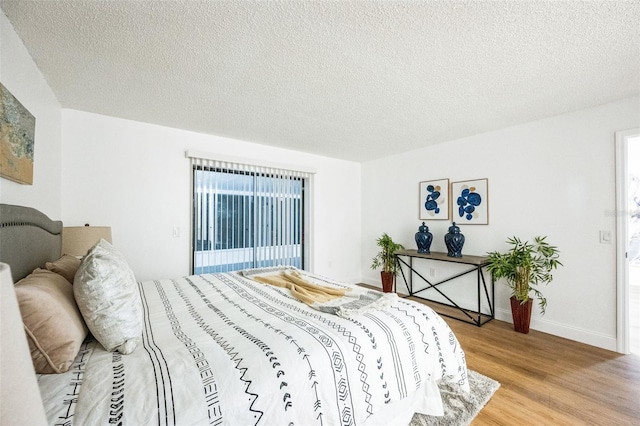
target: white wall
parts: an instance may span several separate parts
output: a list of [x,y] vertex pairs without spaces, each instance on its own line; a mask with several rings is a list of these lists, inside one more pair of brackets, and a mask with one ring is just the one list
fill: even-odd
[[61,182],[61,107],[50,88],[5,15],[0,10],[0,81],[22,104],[36,119],[34,155],[34,172],[33,185],[23,185],[0,177],[0,202],[28,206],[38,209],[53,219],[60,219],[61,211],[60,186]]
[[[214,136],[66,109],[63,113],[63,211],[62,218],[68,226],[87,224],[112,226],[114,244],[123,251],[138,279],[167,278],[189,274],[190,226],[190,175],[189,160],[185,158],[185,150],[194,150],[216,154],[311,167],[317,171],[314,180],[312,246],[312,267],[315,272],[350,282],[360,282],[360,218],[360,164]],[[181,229],[181,237],[173,238],[172,233],[174,225]]]
[[[113,226],[114,243],[125,253],[140,279],[177,276],[189,273],[189,168],[183,152],[188,149],[312,166],[319,170],[315,180],[313,263],[315,272],[353,282],[361,280],[379,286],[378,273],[368,268],[376,250],[374,240],[384,231],[409,248],[415,247],[413,236],[419,226],[417,191],[418,181],[448,177],[453,181],[489,177],[490,219],[489,226],[461,226],[467,240],[463,253],[476,254],[505,249],[504,239],[512,234],[527,238],[542,234],[561,249],[564,267],[556,273],[554,282],[543,290],[550,303],[545,317],[534,311],[533,328],[615,350],[615,244],[599,244],[599,230],[615,233],[614,166],[613,132],[640,126],[640,100],[635,98],[458,140],[363,164],[358,164],[222,138],[69,110],[61,111],[59,103],[5,16],[0,13],[0,81],[36,118],[34,185],[22,185],[0,178],[0,202],[32,206],[69,225],[91,224]],[[443,238],[449,223],[429,221],[434,237],[433,250],[445,250]],[[506,287],[498,285],[497,292],[498,318],[510,321]],[[180,226],[181,238],[172,238],[172,227]],[[437,266],[439,280],[451,270]],[[458,288],[461,298],[469,300],[468,291]]]
[[[378,273],[369,269],[370,259],[376,254],[375,239],[384,231],[408,248],[415,248],[414,235],[418,227],[418,181],[447,178],[453,181],[483,178],[489,179],[489,225],[466,226],[458,221],[466,238],[463,254],[484,255],[489,251],[506,249],[505,239],[513,234],[525,239],[547,234],[549,242],[559,247],[564,267],[557,271],[551,284],[541,290],[548,300],[547,314],[542,318],[536,306],[532,321],[532,328],[613,350],[616,342],[616,297],[615,244],[600,244],[599,230],[609,231],[615,239],[615,189],[614,132],[638,126],[640,122],[640,99],[632,98],[626,100],[457,140],[362,164],[363,254],[362,270],[365,282],[379,285]],[[511,321],[507,286],[497,285],[496,295],[499,320]],[[443,239],[450,222],[427,221],[435,240],[431,250],[446,251]],[[466,302],[474,301],[474,287],[454,288],[457,298]],[[438,280],[446,277],[451,269],[439,264],[436,271]]]

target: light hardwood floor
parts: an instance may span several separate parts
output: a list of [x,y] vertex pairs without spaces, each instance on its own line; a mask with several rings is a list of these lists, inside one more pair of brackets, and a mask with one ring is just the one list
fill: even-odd
[[516,333],[510,323],[494,320],[480,327],[444,317],[456,335],[465,352],[468,367],[500,382],[501,386],[489,402],[474,420],[472,426],[488,425],[640,425],[640,355],[624,355],[532,330],[528,334]]
[[533,330],[527,335],[514,332],[511,324],[495,320],[479,328],[456,320],[447,320],[465,351],[468,367],[499,381],[502,385],[471,425],[640,425],[640,355],[624,355],[590,346]]

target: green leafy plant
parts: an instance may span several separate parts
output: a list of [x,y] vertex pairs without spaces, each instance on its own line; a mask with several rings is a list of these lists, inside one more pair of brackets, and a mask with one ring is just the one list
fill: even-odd
[[538,299],[542,315],[546,312],[547,301],[537,287],[542,284],[548,285],[553,279],[552,271],[563,264],[558,260],[560,250],[546,242],[546,237],[535,237],[533,243],[522,241],[515,236],[507,239],[507,243],[511,244],[511,249],[507,253],[490,252],[488,269],[493,275],[495,279],[505,278],[508,286],[512,289],[512,295],[523,305],[529,300],[532,291]]
[[382,267],[383,272],[388,272],[395,275],[399,269],[399,264],[397,259],[394,254],[398,250],[405,249],[402,245],[394,242],[390,236],[386,233],[383,233],[381,237],[377,239],[377,245],[381,250],[372,260],[371,269],[377,269]]

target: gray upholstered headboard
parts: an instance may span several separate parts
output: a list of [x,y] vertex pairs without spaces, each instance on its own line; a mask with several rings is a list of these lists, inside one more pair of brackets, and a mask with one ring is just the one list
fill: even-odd
[[0,204],[0,261],[10,265],[14,282],[26,276],[36,268],[44,266],[45,262],[57,260],[61,254],[61,242],[62,222],[49,219],[46,215],[33,208],[6,204]]

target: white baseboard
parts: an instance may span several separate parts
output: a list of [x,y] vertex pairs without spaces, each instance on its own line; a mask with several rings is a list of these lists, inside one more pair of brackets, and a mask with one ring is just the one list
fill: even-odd
[[[617,351],[617,341],[615,336],[610,336],[594,332],[590,330],[559,323],[541,318],[532,318],[530,326],[530,329],[539,331],[601,348],[613,351]],[[495,318],[513,324],[511,311],[497,308]]]

